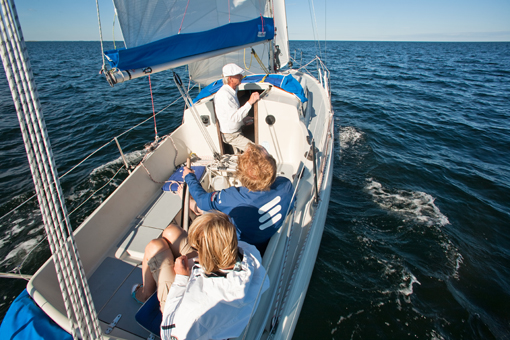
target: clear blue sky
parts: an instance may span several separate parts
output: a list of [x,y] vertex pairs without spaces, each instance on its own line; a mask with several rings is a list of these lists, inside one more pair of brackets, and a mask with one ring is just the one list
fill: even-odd
[[[286,0],[290,40],[313,40],[314,38],[332,40],[404,41],[510,41],[510,0],[360,0],[356,1],[338,0],[314,0],[314,7],[317,30],[313,30],[310,0]],[[17,0],[16,5],[26,40],[57,40],[80,41],[99,40],[99,33],[95,0]],[[112,40],[113,13],[111,0],[100,0],[102,25],[104,40]],[[117,24],[115,31],[115,40],[123,40]]]

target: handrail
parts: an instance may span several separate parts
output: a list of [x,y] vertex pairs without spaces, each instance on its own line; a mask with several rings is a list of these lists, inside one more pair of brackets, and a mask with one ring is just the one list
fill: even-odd
[[8,278],[23,279],[28,281],[31,279],[32,275],[27,275],[12,273],[8,273],[0,272],[0,278]]

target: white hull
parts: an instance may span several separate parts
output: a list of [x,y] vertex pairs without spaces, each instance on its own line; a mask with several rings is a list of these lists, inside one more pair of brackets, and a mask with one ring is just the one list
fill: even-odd
[[[319,247],[327,213],[333,172],[333,114],[328,93],[317,80],[308,75],[292,71],[295,77],[302,85],[309,100],[305,105],[293,94],[274,87],[256,106],[254,136],[256,142],[266,147],[277,161],[279,174],[290,179],[297,188],[295,211],[291,213],[278,233],[274,235],[266,251],[263,261],[271,282],[271,287],[262,295],[260,304],[245,332],[247,339],[264,339],[270,336],[279,339],[291,338],[303,304]],[[146,339],[150,334],[136,323],[134,315],[140,306],[129,295],[133,284],[141,282],[141,258],[145,245],[152,239],[157,237],[172,220],[181,207],[179,196],[162,192],[160,184],[154,182],[140,164],[109,198],[85,220],[75,232],[75,237],[103,332],[118,314],[123,314],[118,324],[106,338],[117,339]],[[190,109],[184,112],[184,123],[162,142],[143,163],[154,181],[163,182],[168,179],[178,165],[185,161],[190,152],[213,162],[212,151],[203,138]],[[42,266],[29,283],[27,290],[41,308],[64,329],[71,332],[52,259]],[[200,116],[208,116],[211,122],[206,129],[218,151],[220,147],[211,96],[203,99],[193,106]],[[311,149],[306,137],[315,141],[317,151],[318,204],[314,203],[314,177],[313,162],[305,157]],[[242,84],[240,91],[267,89],[269,84]],[[277,316],[279,326],[270,331],[273,315]],[[275,117],[273,126],[266,123],[267,114]],[[212,178],[206,176],[203,185],[208,188]],[[297,174],[303,168],[302,175]]]

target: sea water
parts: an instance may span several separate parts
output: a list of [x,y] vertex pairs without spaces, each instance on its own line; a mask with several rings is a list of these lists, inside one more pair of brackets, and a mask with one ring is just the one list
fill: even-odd
[[[327,220],[315,268],[293,339],[510,339],[510,43],[321,42],[291,41],[295,69],[320,54],[331,73],[332,102],[335,115],[334,177]],[[135,165],[144,155],[144,144],[153,141],[155,133],[150,86],[156,114],[156,126],[159,137],[168,134],[181,123],[183,104],[168,72],[136,80],[111,88],[98,72],[101,67],[100,45],[96,42],[28,42],[28,49],[59,173],[63,175],[97,148],[104,147],[61,180],[74,228],[128,176],[112,139],[145,119],[143,124],[118,138],[129,161]],[[2,69],[0,80],[0,216],[4,216],[35,193],[10,92]],[[31,200],[0,220],[0,272],[19,270],[30,275],[50,256],[36,200]],[[4,315],[13,299],[24,289],[26,281],[0,278],[0,318]],[[178,71],[187,85],[185,67]]]

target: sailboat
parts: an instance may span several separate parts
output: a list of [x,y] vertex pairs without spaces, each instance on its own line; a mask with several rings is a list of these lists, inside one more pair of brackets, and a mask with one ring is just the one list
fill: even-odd
[[[247,69],[247,75],[237,90],[241,106],[253,91],[259,92],[261,98],[249,113],[255,123],[243,132],[254,143],[262,145],[277,160],[277,173],[293,182],[294,208],[286,212],[284,224],[271,239],[263,255],[263,264],[271,283],[270,288],[258,297],[258,306],[239,339],[291,339],[305,298],[319,247],[327,214],[332,177],[334,134],[328,70],[320,58],[298,68],[291,64],[284,0],[208,1],[192,1],[186,0],[137,2],[126,0],[113,0],[124,38],[125,48],[104,52],[102,72],[111,86],[119,86],[126,81],[187,65],[189,79],[203,88],[196,98],[192,98],[175,72],[174,81],[186,104],[181,125],[167,136],[157,137],[148,147],[147,154],[117,189],[73,232],[58,229],[66,220],[66,208],[58,205],[59,199],[52,199],[63,217],[43,201],[53,194],[59,195],[58,178],[37,190],[42,210],[49,209],[45,223],[53,256],[31,277],[26,290],[37,309],[74,338],[143,339],[159,337],[157,320],[155,327],[139,320],[140,306],[130,297],[131,286],[141,281],[141,263],[145,246],[150,240],[159,237],[163,230],[182,210],[182,198],[163,189],[164,183],[190,158],[193,166],[202,166],[205,170],[200,183],[207,192],[241,184],[235,178],[237,156],[222,141],[213,100],[215,92],[221,87],[221,69],[225,64],[235,63]],[[2,0],[4,40],[12,44],[18,30],[8,28],[9,23],[15,25],[14,3]],[[36,166],[32,170],[36,184],[41,177]],[[45,157],[37,157],[37,146],[32,152],[35,159],[43,161]],[[10,86],[16,101],[16,86]],[[55,229],[48,225],[53,220],[57,221]],[[8,59],[3,57],[7,75]],[[21,35],[16,43],[24,45]]]

